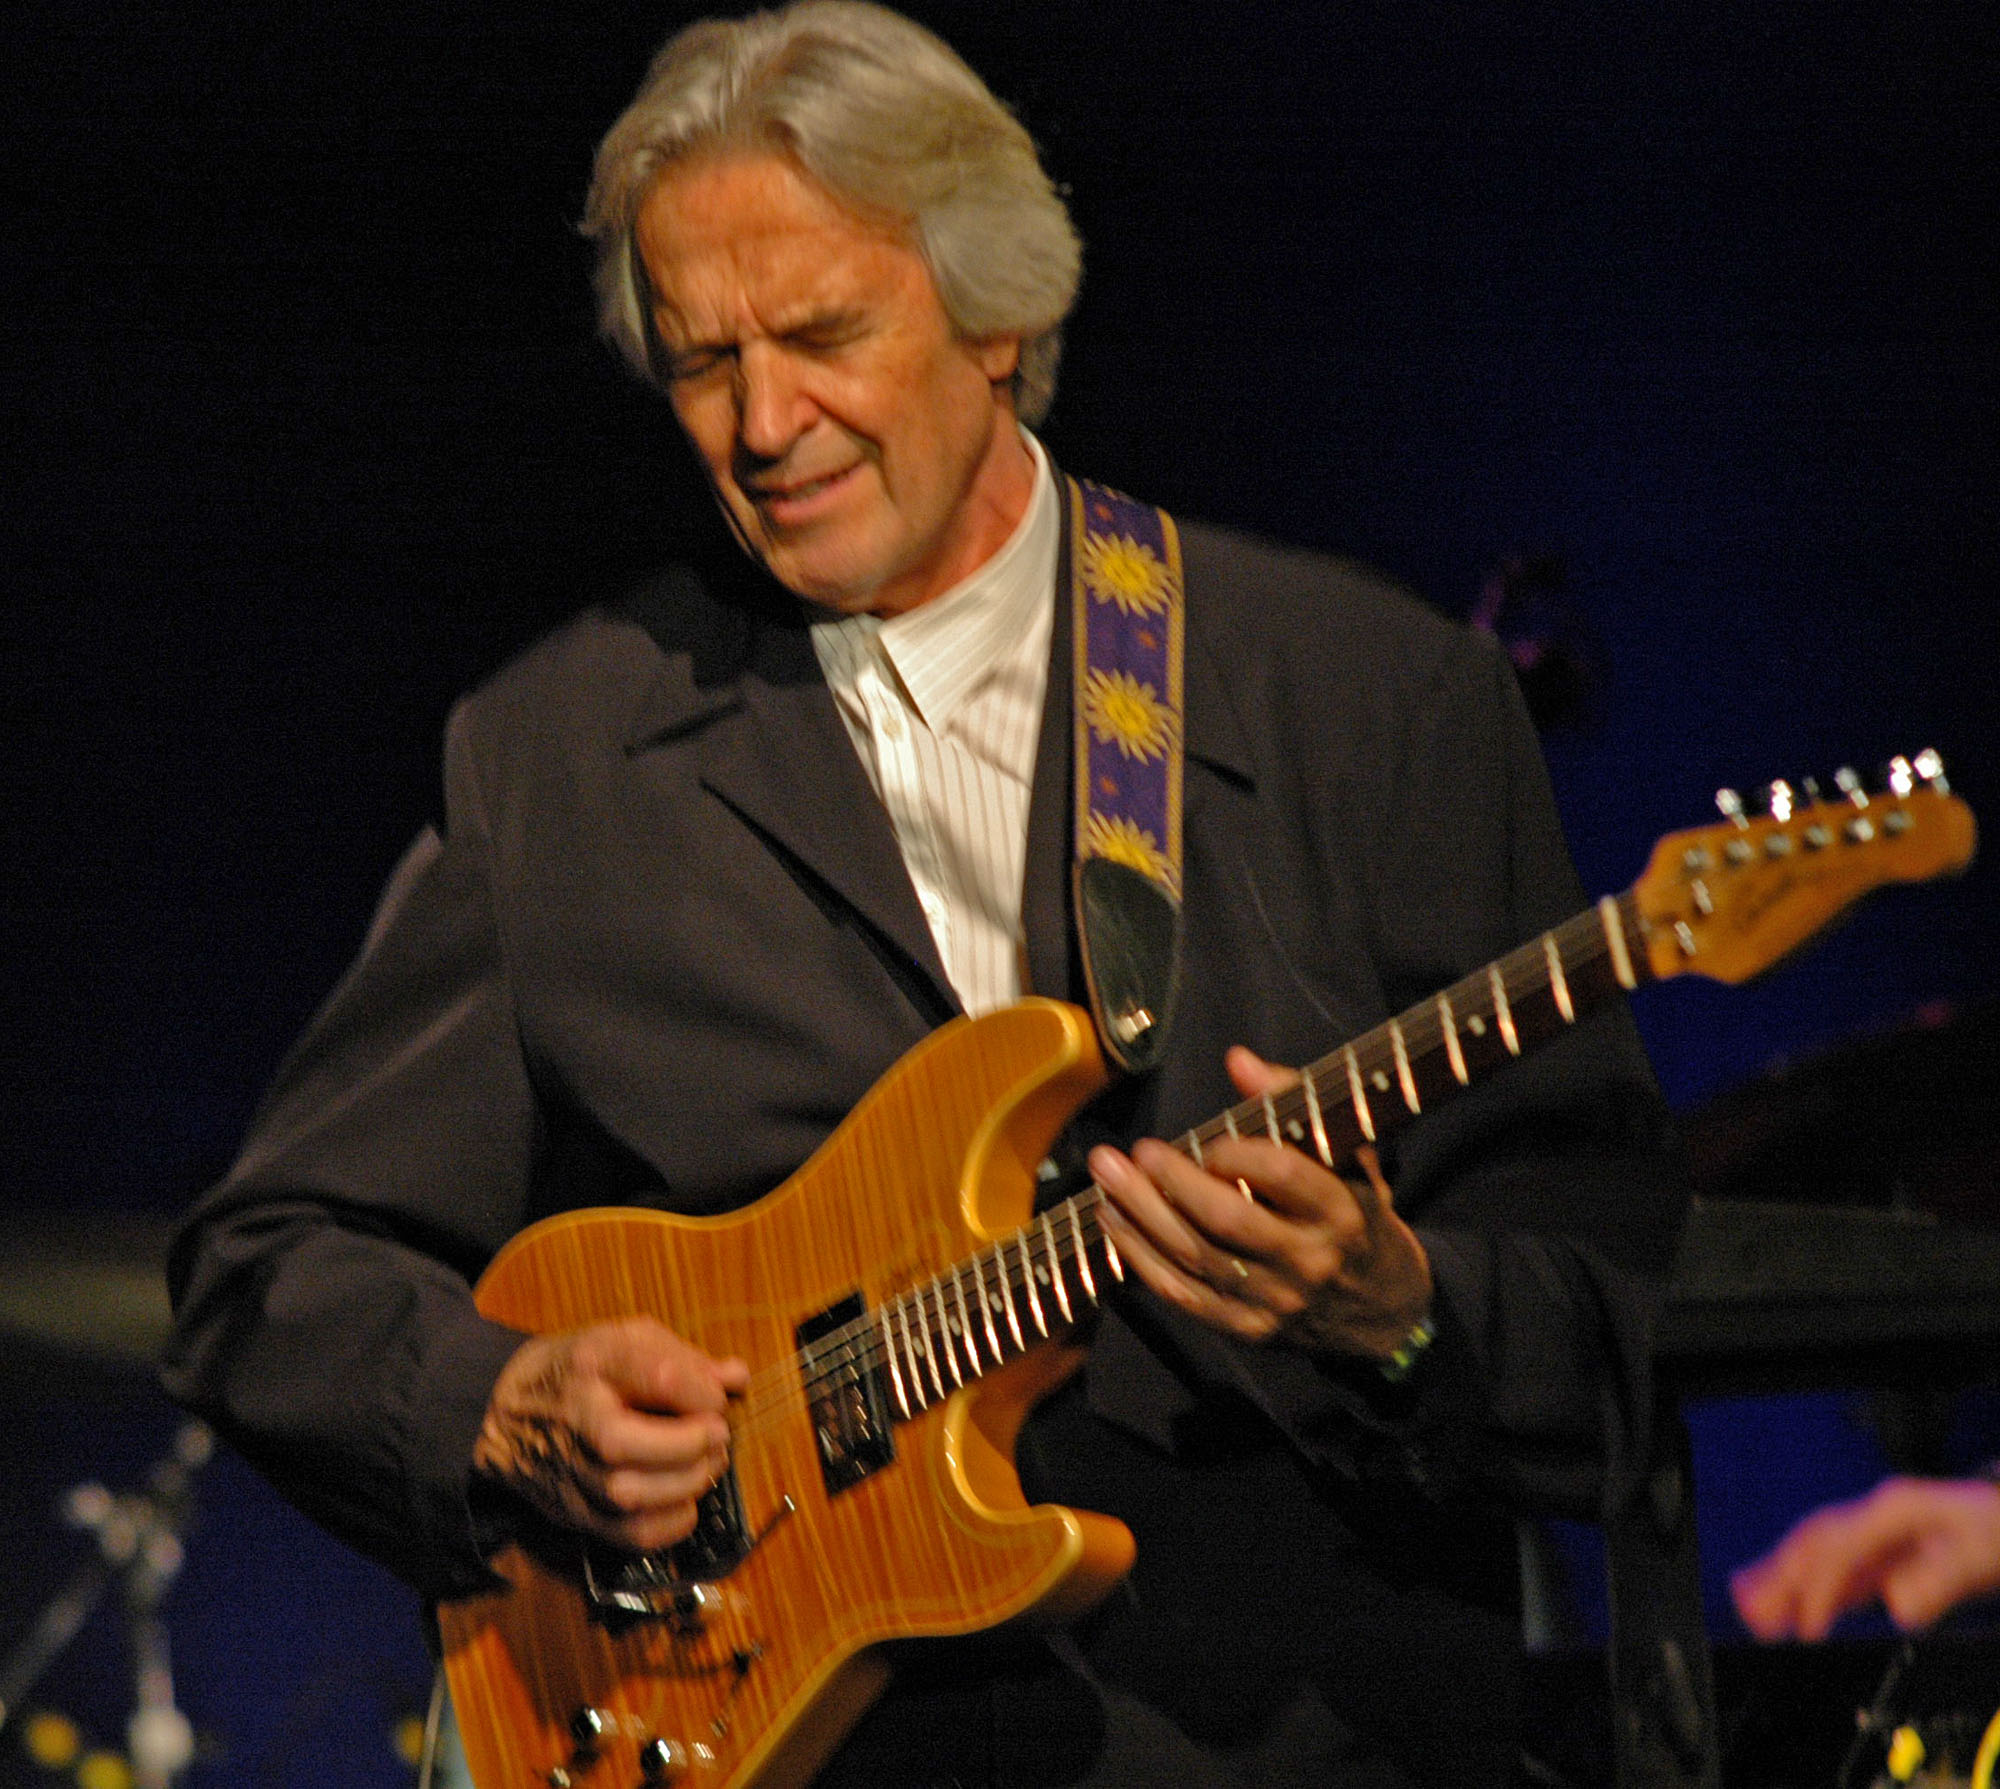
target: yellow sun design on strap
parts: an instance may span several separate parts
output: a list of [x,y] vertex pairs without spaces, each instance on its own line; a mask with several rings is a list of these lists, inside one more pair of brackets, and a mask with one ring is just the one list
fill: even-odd
[[1172,592],[1172,574],[1149,547],[1123,535],[1089,535],[1080,543],[1080,571],[1084,584],[1099,601],[1114,603],[1126,614],[1156,613],[1165,610]]
[[1170,880],[1168,861],[1152,834],[1127,818],[1110,816],[1093,809],[1086,825],[1085,856],[1106,858],[1126,865],[1158,883],[1167,884]]
[[1174,718],[1152,688],[1123,671],[1109,673],[1093,668],[1087,674],[1082,703],[1084,716],[1100,743],[1113,743],[1126,758],[1163,758],[1173,741]]

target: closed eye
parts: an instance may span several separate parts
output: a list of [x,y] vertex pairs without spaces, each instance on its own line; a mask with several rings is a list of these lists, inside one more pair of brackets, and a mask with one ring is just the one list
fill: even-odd
[[860,312],[838,312],[815,316],[783,332],[781,339],[786,345],[808,353],[830,353],[852,344],[868,333],[868,320]]
[[[788,351],[811,356],[834,355],[871,334],[871,320],[859,310],[817,314],[779,332],[774,339]],[[656,332],[661,336],[666,377],[673,383],[694,382],[735,365],[742,351],[733,343],[692,343],[678,348],[665,341],[665,331],[656,323]]]
[[679,349],[667,348],[664,353],[666,374],[669,382],[680,383],[697,380],[734,362],[735,350],[728,347],[710,346]]

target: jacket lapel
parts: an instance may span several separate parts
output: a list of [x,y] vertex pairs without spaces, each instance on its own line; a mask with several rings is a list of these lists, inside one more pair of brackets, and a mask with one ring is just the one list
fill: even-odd
[[888,818],[847,733],[803,626],[765,625],[758,630],[751,666],[742,683],[743,713],[706,735],[701,770],[702,783],[760,832],[777,849],[846,903],[929,983],[939,1018],[959,1009]]
[[1086,999],[1073,946],[1070,891],[1071,837],[1073,829],[1071,624],[1068,595],[1070,520],[1066,480],[1055,474],[1062,516],[1049,666],[1030,803],[1022,902],[1029,993],[1070,1001]]
[[723,675],[690,675],[689,660],[674,651],[627,729],[629,753],[663,745],[688,754],[702,785],[746,821],[791,875],[804,877],[854,912],[890,954],[899,982],[912,989],[931,1024],[953,1015],[959,1008],[886,815],[846,732],[813,651],[808,628],[791,615],[733,605],[719,608],[717,632],[731,634],[733,666]]

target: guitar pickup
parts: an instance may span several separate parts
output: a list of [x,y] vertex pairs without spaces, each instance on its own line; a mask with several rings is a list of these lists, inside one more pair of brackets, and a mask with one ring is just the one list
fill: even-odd
[[856,1292],[799,1324],[795,1332],[815,1445],[828,1495],[834,1497],[894,1461],[895,1444],[884,1373],[862,1299]]

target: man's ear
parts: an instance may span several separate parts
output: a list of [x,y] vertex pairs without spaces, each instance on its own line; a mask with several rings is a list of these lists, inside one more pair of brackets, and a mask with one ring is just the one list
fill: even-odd
[[1017,332],[976,339],[971,346],[990,384],[999,384],[1011,381],[1019,370],[1022,339]]

